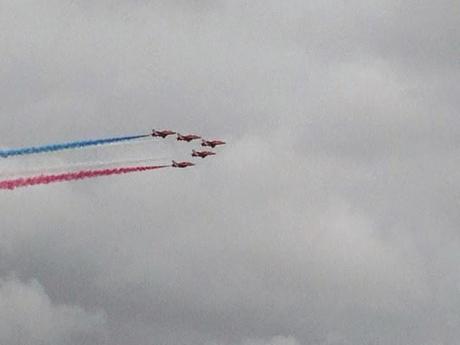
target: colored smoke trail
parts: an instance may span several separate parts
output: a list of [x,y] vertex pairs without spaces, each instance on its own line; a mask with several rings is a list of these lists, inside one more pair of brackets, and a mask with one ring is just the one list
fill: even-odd
[[169,167],[169,165],[151,166],[139,166],[121,167],[109,169],[93,170],[84,170],[76,172],[72,172],[50,175],[42,175],[30,177],[13,179],[0,181],[0,189],[8,189],[12,190],[19,187],[26,187],[41,184],[45,184],[68,181],[71,181],[102,176],[118,175],[136,172],[140,172],[154,170]]
[[64,164],[47,167],[24,170],[16,171],[6,171],[0,172],[0,177],[18,176],[25,175],[36,174],[42,172],[55,172],[61,170],[71,170],[84,167],[87,168],[93,168],[105,166],[116,165],[129,165],[145,163],[150,162],[158,162],[167,160],[170,157],[159,157],[157,158],[147,158],[135,160],[124,160],[102,161],[94,161],[84,162],[72,164]]
[[133,136],[116,137],[101,139],[91,140],[77,141],[58,144],[52,144],[48,145],[27,147],[15,149],[10,149],[0,150],[0,157],[6,158],[11,156],[15,156],[33,154],[48,152],[58,151],[67,149],[71,149],[84,147],[98,145],[114,143],[133,140],[143,138],[151,135],[137,135]]

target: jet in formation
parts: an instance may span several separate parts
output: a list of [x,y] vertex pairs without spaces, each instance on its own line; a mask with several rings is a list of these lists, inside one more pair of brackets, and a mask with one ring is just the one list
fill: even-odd
[[152,132],[152,137],[158,137],[165,138],[170,135],[176,134],[176,132],[169,130],[157,130],[153,129]]
[[209,147],[214,148],[219,145],[222,145],[227,144],[223,141],[221,140],[202,140],[201,146],[205,147]]
[[192,150],[192,152],[191,156],[196,157],[206,158],[208,156],[214,155],[217,153],[210,151],[200,151]]
[[184,135],[178,133],[177,135],[177,139],[178,141],[182,141],[191,142],[193,140],[200,139],[201,137],[197,135],[192,134]]
[[192,166],[196,165],[195,164],[190,162],[185,161],[181,162],[177,162],[173,160],[172,163],[172,167],[177,168],[186,168]]

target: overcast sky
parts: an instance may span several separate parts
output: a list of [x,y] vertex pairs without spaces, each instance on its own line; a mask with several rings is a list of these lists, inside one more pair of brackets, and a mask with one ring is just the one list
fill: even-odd
[[[166,170],[0,192],[0,344],[18,345],[456,345],[460,336],[460,117],[458,112],[460,104],[460,3],[455,0],[150,0],[0,0],[0,147],[11,147],[144,132],[156,127],[189,131],[229,141],[217,155],[188,170]],[[192,146],[178,146],[172,139],[162,144],[151,143],[132,148],[120,146],[34,157],[32,161],[10,158],[0,162],[1,171],[80,160],[119,159],[177,154],[183,159]]]

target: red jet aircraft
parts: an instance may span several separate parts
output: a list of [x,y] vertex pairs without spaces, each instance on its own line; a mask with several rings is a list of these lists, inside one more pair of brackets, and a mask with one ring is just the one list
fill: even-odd
[[192,154],[190,154],[194,157],[197,157],[206,158],[206,157],[211,155],[215,155],[217,153],[210,151],[200,151],[192,150]]
[[177,136],[177,140],[180,141],[184,141],[189,142],[196,139],[200,139],[201,137],[197,135],[192,134],[186,135],[182,135],[178,133]]
[[152,137],[160,137],[165,138],[170,135],[176,134],[176,132],[170,130],[166,130],[158,131],[154,129],[152,131]]
[[219,140],[202,140],[201,146],[206,147],[206,146],[214,148],[219,145],[222,145],[227,144],[223,141]]
[[172,167],[177,168],[186,168],[192,166],[196,165],[195,164],[190,162],[185,161],[181,162],[177,162],[173,160],[172,163]]

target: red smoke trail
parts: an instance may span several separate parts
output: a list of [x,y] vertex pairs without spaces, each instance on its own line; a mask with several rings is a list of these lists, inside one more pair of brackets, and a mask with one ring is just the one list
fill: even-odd
[[84,170],[76,172],[71,172],[49,175],[42,175],[23,178],[19,178],[0,181],[0,189],[8,189],[12,190],[19,187],[24,187],[41,184],[46,184],[58,182],[80,180],[78,179],[92,178],[102,176],[119,175],[134,172],[139,172],[159,169],[169,167],[169,165],[164,165],[160,166],[147,166],[125,167],[95,170]]

